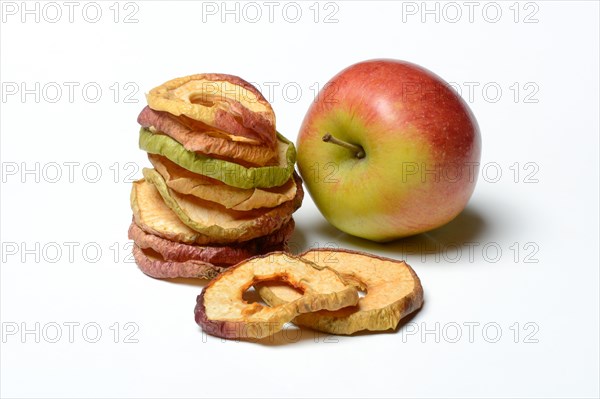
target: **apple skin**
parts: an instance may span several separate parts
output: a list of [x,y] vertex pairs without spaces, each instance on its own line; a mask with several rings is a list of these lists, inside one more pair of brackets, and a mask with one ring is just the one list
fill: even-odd
[[[357,63],[343,70],[325,85],[307,112],[297,139],[298,165],[300,173],[312,198],[322,214],[332,225],[346,233],[378,242],[385,242],[431,230],[449,222],[463,210],[473,192],[478,175],[481,147],[481,139],[478,125],[467,104],[438,76],[420,66],[402,61],[381,59]],[[359,160],[351,150],[322,140],[326,132],[345,142],[361,146],[367,156]]]

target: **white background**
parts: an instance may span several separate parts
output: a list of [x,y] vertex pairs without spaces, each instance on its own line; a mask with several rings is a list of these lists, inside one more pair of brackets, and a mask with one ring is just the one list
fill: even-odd
[[[301,19],[294,24],[295,9],[278,2],[270,23],[268,5],[258,2],[263,19],[252,24],[257,12],[238,3],[239,15],[222,15],[224,5],[217,3],[148,1],[120,4],[116,23],[113,2],[98,2],[103,16],[94,24],[95,10],[78,2],[70,23],[67,5],[58,2],[63,17],[55,24],[56,10],[38,2],[40,22],[32,13],[21,23],[22,3],[3,2],[0,49],[3,95],[0,112],[2,177],[1,202],[1,317],[2,327],[0,392],[3,397],[315,397],[526,397],[599,397],[598,151],[599,123],[599,7],[597,2],[540,1],[527,3],[477,3],[470,17],[468,5],[428,2],[426,7],[440,12],[426,15],[422,3],[348,1],[316,4],[300,3]],[[232,73],[259,84],[274,106],[279,130],[293,140],[316,89],[351,63],[378,57],[402,59],[421,64],[462,89],[480,124],[483,139],[482,174],[466,211],[454,221],[437,231],[385,245],[352,238],[330,227],[307,196],[296,216],[297,230],[291,242],[296,251],[330,243],[407,260],[421,277],[427,303],[397,332],[334,338],[304,330],[259,343],[225,341],[204,336],[193,320],[193,309],[202,281],[157,281],[141,274],[128,255],[130,171],[135,179],[149,163],[137,145],[137,115],[145,103],[143,92],[171,78],[199,72]],[[21,98],[21,82],[34,92]],[[68,82],[79,83],[69,100]],[[34,330],[38,322],[40,333],[23,334],[23,328]],[[133,12],[134,23],[124,23],[125,16]],[[102,331],[97,343],[92,343],[97,327]],[[96,103],[94,86],[103,90]],[[332,24],[323,21],[333,11]],[[57,100],[56,85],[64,89]],[[72,177],[67,162],[74,162]]]

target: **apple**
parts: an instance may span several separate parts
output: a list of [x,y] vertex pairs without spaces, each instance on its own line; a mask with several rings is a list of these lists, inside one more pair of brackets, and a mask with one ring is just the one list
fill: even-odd
[[324,86],[307,112],[298,136],[297,145],[299,170],[310,194],[320,211],[332,225],[346,233],[378,242],[384,242],[428,231],[443,225],[455,218],[465,207],[475,187],[480,162],[481,140],[478,125],[468,106],[444,80],[422,67],[403,61],[382,59],[361,62],[344,69]]

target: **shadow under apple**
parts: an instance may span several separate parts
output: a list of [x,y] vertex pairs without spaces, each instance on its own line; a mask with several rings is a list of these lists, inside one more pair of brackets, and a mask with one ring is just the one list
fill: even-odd
[[431,231],[385,243],[380,243],[349,235],[337,229],[323,219],[314,227],[314,231],[326,239],[320,243],[324,246],[345,248],[350,247],[358,250],[381,253],[396,257],[405,257],[409,255],[418,255],[422,253],[434,255],[443,251],[448,251],[453,247],[462,247],[468,243],[478,242],[486,233],[488,226],[482,214],[474,208],[468,207],[454,219],[445,225]]

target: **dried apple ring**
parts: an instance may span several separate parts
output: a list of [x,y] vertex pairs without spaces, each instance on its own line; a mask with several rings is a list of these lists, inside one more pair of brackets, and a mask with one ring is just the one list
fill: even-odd
[[[252,258],[228,269],[211,281],[197,298],[195,310],[195,320],[206,333],[224,338],[264,338],[282,329],[284,325],[300,314],[324,309],[333,310],[357,304],[358,296],[356,288],[345,284],[336,272],[329,268],[320,266],[300,258],[291,256],[282,252],[274,252],[267,255]],[[257,303],[247,303],[242,297],[244,292],[254,284],[274,280],[282,280],[303,292],[298,298],[270,308]]]
[[[302,258],[323,266],[327,266],[337,271],[347,283],[352,284],[367,292],[359,301],[357,307],[342,309],[334,311],[323,311],[300,315],[293,320],[295,324],[332,334],[347,335],[363,330],[380,331],[396,328],[401,319],[421,307],[423,302],[423,291],[419,278],[408,264],[402,261],[377,256],[370,254],[346,250],[317,249],[309,251],[301,255]],[[259,294],[267,304],[277,306],[297,300],[300,295],[288,286],[268,284],[256,286]]]
[[161,155],[182,167],[194,173],[203,175],[220,181],[231,186],[244,189],[255,188],[269,188],[281,186],[287,182],[293,174],[296,158],[296,152],[294,144],[281,135],[278,135],[277,152],[278,165],[255,167],[246,167],[237,163],[210,157],[201,154],[186,150],[184,146],[169,136],[152,132],[144,128],[140,128],[139,148],[149,153]]
[[179,194],[168,187],[164,179],[155,169],[143,168],[145,184],[152,184],[159,193],[165,203],[179,218],[185,225],[203,234],[214,238],[215,242],[241,242],[269,234],[278,229],[290,219],[295,210],[300,207],[303,196],[299,179],[297,183],[298,189],[293,199],[273,208],[264,208],[248,211],[236,211],[225,208],[220,204],[200,199],[191,195]]
[[130,226],[128,233],[128,238],[132,239],[135,245],[144,250],[148,249],[154,251],[166,261],[175,261],[180,262],[192,260],[204,262],[220,266],[231,266],[251,257],[286,248],[289,239],[293,232],[295,223],[293,218],[274,233],[241,243],[225,245],[191,245],[168,240],[152,234],[147,233],[133,222]]
[[138,116],[138,123],[151,131],[157,131],[169,136],[181,144],[186,150],[203,154],[207,156],[229,159],[259,166],[265,166],[276,164],[278,155],[277,148],[270,148],[258,142],[247,139],[241,139],[184,116],[177,117],[166,112],[156,111],[146,106]]
[[218,203],[229,209],[240,211],[247,211],[262,208],[272,208],[294,199],[297,192],[297,185],[301,180],[296,174],[281,186],[265,189],[258,188],[248,189],[241,189],[230,186],[209,177],[191,172],[170,161],[165,157],[153,154],[148,154],[148,158],[156,170],[164,179],[168,187],[180,194],[191,195],[209,201]]
[[151,90],[147,96],[147,101],[150,108],[159,111],[164,111],[176,116],[183,115],[229,133],[229,134],[255,140],[273,148],[276,142],[275,115],[271,105],[255,87],[239,77],[225,74],[197,74],[171,80]]
[[[220,245],[229,244],[242,241],[241,237],[237,237],[233,240],[221,239],[206,235],[194,230],[186,225],[181,220],[165,203],[161,195],[153,184],[145,182],[143,179],[133,183],[130,196],[130,202],[135,224],[147,233],[172,241],[186,244],[197,245]],[[262,245],[271,246],[275,241],[264,239],[268,236],[260,236],[254,240],[260,240]],[[297,192],[296,203],[295,207],[300,205],[302,193],[300,188]],[[291,214],[289,218],[285,217],[284,219],[291,219]],[[281,222],[285,225],[285,220]]]
[[193,259],[189,260],[177,261],[166,260],[158,253],[150,249],[143,249],[134,244],[132,252],[137,265],[145,274],[155,278],[176,278],[178,277],[189,278],[211,279],[227,268],[226,267],[214,265],[208,262]]

